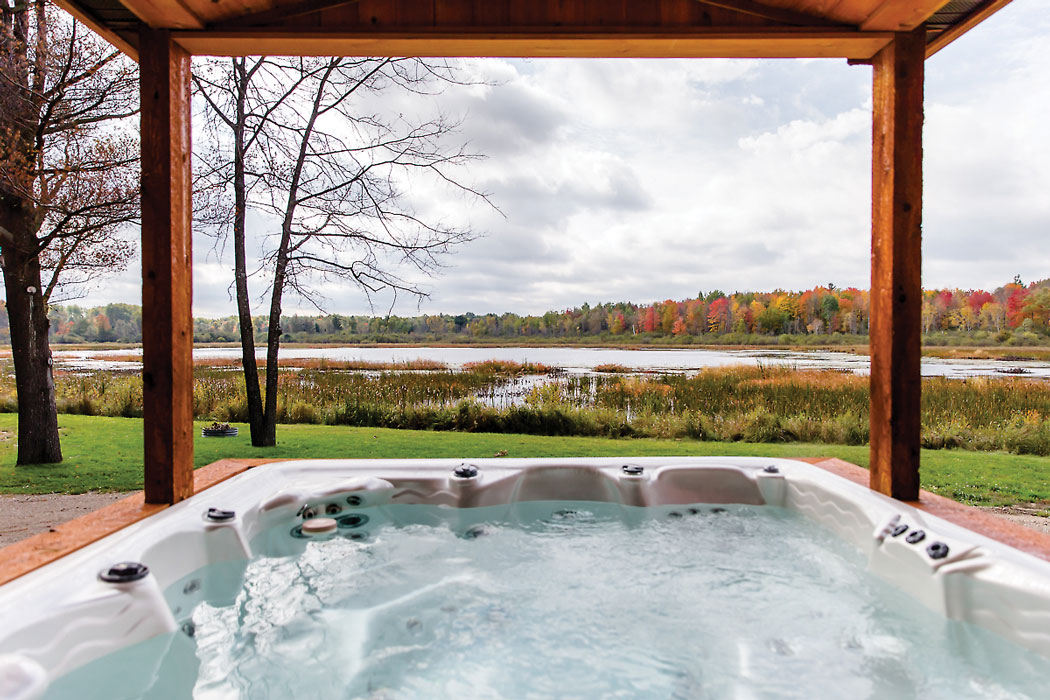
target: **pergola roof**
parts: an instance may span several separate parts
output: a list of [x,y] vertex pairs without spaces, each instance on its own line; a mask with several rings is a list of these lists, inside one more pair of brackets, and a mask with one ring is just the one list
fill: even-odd
[[926,23],[927,57],[1007,4],[1007,0],[642,0],[56,0],[60,5],[133,57],[137,57],[140,28],[173,29],[175,42],[194,55],[292,54],[297,55],[542,56],[733,57],[838,57],[866,62],[890,41],[893,32],[910,31]]

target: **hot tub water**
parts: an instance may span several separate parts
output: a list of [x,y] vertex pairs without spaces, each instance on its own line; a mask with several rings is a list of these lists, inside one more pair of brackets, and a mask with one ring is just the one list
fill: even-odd
[[[538,502],[460,510],[430,505],[393,505],[352,510],[363,517],[333,535],[304,540],[292,534],[299,520],[280,523],[255,537],[243,586],[230,601],[177,611],[180,632],[126,649],[83,667],[53,683],[47,698],[86,698],[86,688],[106,688],[140,658],[168,649],[145,697],[300,698],[466,698],[1041,697],[1050,679],[1050,662],[977,627],[944,618],[867,571],[865,559],[852,545],[804,517],[773,506],[713,505],[635,507],[601,502]],[[224,577],[223,565],[213,564],[172,584],[165,593],[172,603],[210,577]]]

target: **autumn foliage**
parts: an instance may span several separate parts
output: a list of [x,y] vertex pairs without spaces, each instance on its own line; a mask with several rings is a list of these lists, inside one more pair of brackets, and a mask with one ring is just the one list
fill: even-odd
[[[821,286],[801,292],[733,293],[716,292],[680,301],[666,300],[650,304],[620,303],[589,305],[537,315],[485,314],[368,317],[331,314],[322,316],[285,316],[280,324],[290,340],[309,342],[413,341],[418,342],[470,342],[501,339],[563,339],[603,337],[623,341],[666,338],[668,342],[742,342],[761,336],[825,337],[836,334],[863,342],[869,330],[869,294],[867,290]],[[1025,285],[1014,282],[993,290],[928,290],[923,293],[922,330],[927,336],[943,332],[959,332],[992,342],[1040,343],[1050,339],[1050,280]],[[62,343],[103,342],[141,342],[141,311],[136,305],[112,304],[91,309],[72,306],[53,306],[50,311],[52,341]],[[238,342],[237,318],[196,319],[195,342]],[[5,310],[0,301],[0,343],[9,333]],[[255,319],[258,331],[265,328],[266,318]]]

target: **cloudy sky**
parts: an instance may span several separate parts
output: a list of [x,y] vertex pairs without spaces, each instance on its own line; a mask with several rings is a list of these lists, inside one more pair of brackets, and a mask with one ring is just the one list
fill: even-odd
[[[394,305],[394,313],[536,312],[602,301],[647,301],[695,296],[699,291],[801,289],[827,283],[865,287],[869,285],[870,215],[871,67],[847,65],[844,60],[620,60],[487,60],[464,63],[466,74],[486,83],[446,90],[426,105],[462,118],[461,138],[487,157],[463,174],[500,208],[469,207],[441,190],[421,185],[411,192],[411,205],[422,214],[465,219],[482,237],[459,248],[436,277],[422,281],[431,296],[420,304],[407,299]],[[1018,274],[1026,281],[1050,276],[1050,0],[1018,0],[928,61],[926,89],[924,246],[923,281],[927,287],[997,287]],[[202,316],[232,315],[230,262],[201,235],[195,239],[195,314]],[[80,303],[139,302],[138,267],[110,280]],[[325,309],[337,313],[369,313],[369,303],[358,290],[328,285]],[[255,277],[256,308],[261,314],[265,278]],[[400,98],[392,107],[406,112],[425,108]],[[374,312],[386,313],[390,299],[374,299]],[[291,298],[285,308],[310,310],[301,300]],[[263,231],[273,223],[256,217],[252,228]]]

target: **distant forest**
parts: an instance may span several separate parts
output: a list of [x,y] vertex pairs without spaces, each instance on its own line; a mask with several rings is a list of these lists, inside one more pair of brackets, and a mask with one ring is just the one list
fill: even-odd
[[[572,342],[577,339],[621,343],[804,343],[808,341],[865,343],[869,321],[869,291],[827,285],[800,292],[740,293],[726,294],[718,290],[689,299],[640,304],[625,302],[590,305],[538,315],[500,314],[423,315],[419,316],[297,315],[282,317],[283,342],[336,343],[416,342],[420,343],[539,342]],[[963,337],[981,344],[1043,344],[1050,340],[1050,279],[1026,285],[1017,280],[991,291],[948,289],[924,291],[922,321],[924,334]],[[52,343],[141,343],[141,308],[126,304],[110,304],[102,307],[55,306],[50,309]],[[239,341],[236,317],[195,319],[195,343]],[[0,342],[8,342],[10,336],[6,308],[0,301]],[[256,318],[256,337],[264,337],[266,318]]]

